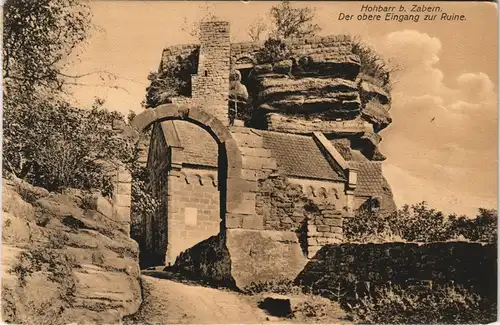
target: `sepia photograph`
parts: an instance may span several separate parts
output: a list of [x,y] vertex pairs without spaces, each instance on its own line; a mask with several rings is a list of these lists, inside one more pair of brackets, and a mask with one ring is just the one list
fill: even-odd
[[483,1],[220,1],[4,0],[2,7],[2,158],[1,321],[5,324],[45,325],[264,324],[486,324],[497,322],[498,140],[498,3]]

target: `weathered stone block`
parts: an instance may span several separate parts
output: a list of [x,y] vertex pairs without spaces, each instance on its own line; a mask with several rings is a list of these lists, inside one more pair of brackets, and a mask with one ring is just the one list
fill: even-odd
[[259,148],[255,148],[243,147],[241,151],[243,155],[258,157],[267,158],[271,157],[271,152],[269,149]]
[[307,233],[313,235],[311,234],[316,234],[317,232],[317,227],[314,225],[308,225],[307,228]]
[[277,164],[276,160],[272,158],[267,158],[269,159],[265,159],[262,165],[263,170],[264,169],[268,169],[275,170],[277,169]]
[[180,116],[180,111],[183,111],[179,109],[181,106],[174,104],[164,104],[158,106],[154,108],[154,111],[156,115],[156,118],[160,119],[165,118],[175,118]]
[[233,135],[235,136],[234,137],[240,147],[241,147],[262,148],[263,144],[263,141],[261,136],[254,134],[249,134],[237,133]]
[[255,181],[258,179],[257,176],[257,172],[256,170],[248,169],[242,169],[241,172],[241,178],[242,178],[246,180]]
[[256,213],[255,210],[255,200],[247,200],[243,199],[236,205],[228,206],[227,211],[228,213],[232,213],[249,215],[253,215]]
[[130,172],[126,171],[120,171],[118,174],[118,182],[124,183],[128,183],[132,181],[132,178]]
[[209,126],[213,133],[216,135],[220,142],[225,142],[233,138],[226,126],[217,120],[214,120]]
[[255,192],[257,192],[257,183],[256,181],[252,181],[235,178],[228,178],[227,181],[228,193],[231,191]]
[[318,232],[329,232],[330,230],[330,226],[323,225],[319,225],[316,227]]
[[242,159],[242,165],[244,169],[257,170],[261,170],[263,167],[264,162],[265,162],[263,158],[251,156],[243,156]]
[[323,225],[325,224],[323,220],[324,219],[317,218],[314,220],[314,224],[317,225]]
[[241,178],[241,159],[237,159],[239,160],[233,160],[229,162],[229,165],[227,171],[227,177],[230,178]]
[[243,195],[243,200],[253,200],[255,202],[257,195],[256,193],[248,192],[244,192]]
[[260,282],[276,280],[286,278],[293,280],[300,272],[308,261],[303,254],[295,232],[288,232],[263,230],[228,229],[226,235],[227,236],[226,243],[231,259],[231,274],[235,281],[238,288],[244,288],[253,282],[257,283]]
[[336,218],[334,219],[323,219],[324,224],[327,225],[338,227],[341,227],[342,225],[342,219],[340,218]]
[[242,228],[245,229],[249,229],[260,230],[264,229],[264,222],[263,217],[264,216],[255,214],[253,215],[244,216],[243,219]]
[[329,212],[323,212],[322,215],[323,218],[341,218],[342,216],[342,212],[340,211],[331,211],[333,212],[327,211]]
[[227,213],[226,216],[226,228],[229,229],[238,228],[242,228],[243,222],[243,216],[237,214]]
[[118,183],[116,186],[116,193],[119,194],[127,195],[131,195],[131,183]]
[[207,112],[200,108],[191,108],[188,114],[189,118],[190,118],[199,122],[206,125],[211,125],[212,121],[216,118],[215,117]]
[[115,207],[116,215],[115,214],[115,219],[116,221],[125,222],[130,222],[131,212],[131,211],[130,207]]
[[137,131],[141,132],[149,125],[153,123],[156,119],[156,115],[153,109],[147,109],[135,117],[131,123],[131,126],[137,130]]
[[330,232],[336,234],[342,234],[342,232],[343,234],[342,227],[331,226],[330,228]]
[[120,194],[116,194],[114,198],[115,204],[116,206],[123,207],[130,207],[131,205],[131,197],[130,195]]

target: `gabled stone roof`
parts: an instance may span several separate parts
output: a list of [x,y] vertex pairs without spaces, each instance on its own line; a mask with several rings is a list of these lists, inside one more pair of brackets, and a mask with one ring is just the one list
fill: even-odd
[[[271,150],[272,157],[276,159],[278,169],[287,176],[345,182],[346,178],[342,170],[337,166],[332,166],[328,161],[325,155],[317,145],[312,136],[308,136],[275,132],[267,131],[257,131],[262,136],[264,148]],[[184,148],[183,152],[184,156],[184,163],[192,165],[217,168],[218,164],[218,146],[216,142],[209,133],[198,126],[186,121],[165,121],[161,123],[164,135],[168,146],[180,147]]]
[[342,155],[343,158],[347,161],[353,160],[352,158],[352,154],[350,148],[350,143],[349,139],[343,138],[339,138],[341,139],[336,139],[330,140],[330,141],[338,152]]
[[385,195],[384,188],[384,179],[382,173],[382,164],[379,162],[365,161],[367,162],[360,162],[350,161],[349,165],[358,169],[357,178],[357,184],[354,193],[355,196],[362,197],[368,197],[379,196],[381,197]]
[[259,131],[263,139],[264,148],[271,150],[272,157],[276,159],[279,171],[280,170],[288,176],[346,182],[346,178],[342,171],[336,166],[332,167],[314,140],[311,136],[307,136],[267,131]]
[[346,161],[368,162],[369,160],[358,150],[352,149],[351,147],[350,140],[345,138],[340,138],[338,139],[334,139],[330,140],[330,141],[338,152],[339,152]]
[[183,152],[184,158],[184,163],[194,165],[218,168],[218,145],[214,138],[206,131],[200,127],[192,123],[185,121],[164,121],[162,124],[164,135],[168,146],[180,147],[184,148]]

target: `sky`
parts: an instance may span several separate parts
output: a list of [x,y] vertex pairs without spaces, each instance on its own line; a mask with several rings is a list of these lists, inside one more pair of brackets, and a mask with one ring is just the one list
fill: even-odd
[[[358,15],[362,5],[400,6],[398,2],[292,2],[295,7],[305,6],[314,7],[316,11],[315,21],[322,29],[319,35],[349,34],[359,36],[400,69],[393,74],[392,109],[393,123],[382,133],[381,150],[387,158],[383,165],[384,173],[392,188],[398,205],[427,201],[430,206],[448,213],[461,213],[474,215],[480,207],[497,208],[498,134],[498,10],[496,4],[485,2],[417,2],[416,4],[439,5],[442,12],[466,15],[465,21],[379,21],[337,20],[340,13]],[[74,103],[84,108],[90,106],[96,96],[105,99],[105,107],[126,114],[131,110],[139,113],[148,83],[147,76],[158,69],[163,48],[172,45],[198,42],[191,32],[193,24],[210,13],[230,22],[232,42],[249,41],[248,26],[258,20],[268,23],[268,11],[277,2],[267,2],[135,1],[95,1],[91,3],[94,23],[97,27],[72,61],[72,65],[68,72],[77,74],[104,70],[113,74],[103,78],[94,73],[79,81],[88,85],[73,88]],[[412,3],[403,3],[409,12]]]

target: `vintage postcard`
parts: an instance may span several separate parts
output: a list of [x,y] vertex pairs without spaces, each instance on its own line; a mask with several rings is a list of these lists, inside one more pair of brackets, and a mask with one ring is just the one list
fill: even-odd
[[474,1],[146,1],[6,0],[3,5],[2,178],[2,322],[9,324],[57,325],[96,324],[395,324],[492,323],[497,321],[498,133],[498,3]]

